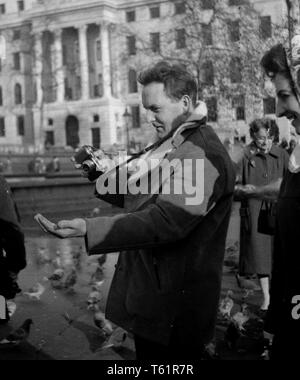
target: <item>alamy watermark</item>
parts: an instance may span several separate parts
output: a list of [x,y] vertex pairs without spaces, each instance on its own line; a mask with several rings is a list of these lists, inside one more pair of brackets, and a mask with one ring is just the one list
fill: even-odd
[[300,295],[295,295],[292,299],[292,304],[295,305],[292,309],[292,318],[295,320],[299,320],[300,318]]
[[152,158],[146,159],[137,159],[133,161],[128,165],[122,161],[119,156],[119,164],[118,175],[114,169],[116,166],[116,161],[105,159],[105,169],[103,169],[103,161],[98,164],[97,171],[105,172],[98,178],[96,187],[97,191],[100,195],[108,195],[126,194],[137,195],[141,194],[146,195],[153,195],[157,194],[168,195],[183,195],[186,206],[194,206],[201,205],[204,200],[204,159],[172,159],[174,160]]

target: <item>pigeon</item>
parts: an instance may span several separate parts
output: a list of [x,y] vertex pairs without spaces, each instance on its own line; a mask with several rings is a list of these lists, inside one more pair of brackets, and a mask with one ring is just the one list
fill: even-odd
[[22,293],[27,296],[32,300],[34,300],[39,301],[41,296],[45,291],[45,287],[42,284],[38,283],[35,285],[26,292]]
[[125,341],[127,337],[127,332],[123,329],[119,327],[117,327],[109,337],[107,341],[105,343],[101,348],[102,349],[115,348],[119,348],[123,346]]
[[0,341],[0,345],[9,345],[16,346],[27,339],[30,333],[30,328],[32,323],[33,323],[32,319],[27,319],[20,327],[11,333],[3,339]]
[[95,282],[102,281],[103,279],[103,268],[99,266],[98,265],[96,270],[92,275],[90,280],[90,284],[93,284]]
[[95,282],[91,284],[93,292],[94,291],[100,292],[102,287],[104,283],[104,280],[96,282]]
[[229,348],[231,349],[235,349],[237,344],[237,342],[241,335],[241,333],[234,322],[231,322],[228,326],[226,331],[225,334],[225,340],[227,343]]
[[92,217],[96,217],[100,215],[100,209],[97,207],[93,209],[91,213],[91,217],[94,218]]
[[101,301],[103,297],[102,292],[98,291],[92,291],[89,295],[87,301],[88,306],[87,308],[88,310],[97,311],[100,309],[99,304],[100,306],[100,301]]
[[105,314],[101,311],[97,311],[94,315],[94,322],[97,327],[102,330],[102,332],[106,335],[111,335],[113,332],[113,328],[111,322],[105,318]]
[[61,268],[57,268],[59,269],[56,269],[52,275],[47,278],[51,281],[57,281],[61,280],[64,276],[64,274],[65,274],[63,269]]
[[14,314],[16,312],[17,306],[13,301],[9,300],[7,300],[7,307],[9,318],[11,318]]
[[222,317],[229,318],[230,318],[230,314],[232,309],[234,305],[234,302],[232,298],[233,294],[234,293],[230,290],[228,290],[226,297],[222,300],[221,301],[219,306],[219,310],[222,316]]
[[60,269],[56,269],[53,274],[49,277],[48,277],[51,282],[51,284],[52,288],[57,289],[63,289],[64,287],[63,279],[65,275],[65,273],[63,269],[59,268]]
[[55,259],[52,260],[52,262],[53,266],[57,269],[62,268],[62,265],[61,254],[59,250],[56,251],[56,255]]
[[245,293],[243,297],[244,299],[246,298],[255,291],[259,291],[260,289],[260,288],[254,281],[250,280],[247,279],[240,276],[239,275],[237,272],[235,275],[239,288],[241,288]]
[[103,297],[102,292],[98,291],[92,291],[89,295],[87,301],[87,305],[88,305],[87,309],[93,311],[99,311],[100,309],[100,301],[101,301]]
[[81,264],[82,252],[83,254],[82,249],[82,248],[80,245],[79,249],[78,249],[73,252],[72,251],[73,261],[74,265],[77,270],[80,270],[81,268]]
[[36,259],[39,264],[45,264],[50,262],[51,261],[48,250],[44,247],[40,247],[38,248],[38,252],[36,258]]
[[247,304],[242,304],[241,307],[241,311],[240,311],[233,315],[232,320],[240,331],[246,330],[244,328],[245,323],[250,319],[250,315]]
[[98,264],[100,268],[105,264],[107,257],[107,255],[105,254],[100,255],[97,259],[98,263]]
[[68,274],[64,280],[63,284],[65,289],[68,289],[73,288],[77,281],[77,274],[75,268],[73,268],[69,274]]

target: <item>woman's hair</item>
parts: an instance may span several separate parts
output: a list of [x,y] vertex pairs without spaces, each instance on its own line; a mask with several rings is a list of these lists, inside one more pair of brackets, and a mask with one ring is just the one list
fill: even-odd
[[165,61],[161,61],[152,67],[144,71],[140,74],[138,79],[139,83],[145,86],[153,82],[163,83],[165,88],[166,93],[169,97],[174,99],[179,100],[185,95],[188,95],[192,100],[193,105],[195,106],[197,101],[197,84],[193,76],[184,68],[179,65],[172,65]]
[[278,44],[274,46],[269,50],[265,53],[261,61],[261,65],[265,71],[266,75],[272,79],[279,73],[283,75],[290,80],[292,80],[290,70],[288,64],[285,48],[282,44]]
[[[276,138],[276,133],[277,131],[274,125],[274,121],[276,125],[277,126],[276,122],[271,119],[267,118],[262,118],[260,119],[256,119],[251,122],[249,126],[250,126],[250,128],[249,132],[252,139],[256,138],[255,137],[255,134],[261,130],[259,129],[264,129],[268,132],[270,137],[272,137]],[[279,131],[278,129],[278,133],[279,135]]]

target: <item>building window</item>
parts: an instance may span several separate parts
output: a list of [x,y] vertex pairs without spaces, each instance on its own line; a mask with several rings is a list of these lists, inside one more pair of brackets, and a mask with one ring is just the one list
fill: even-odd
[[23,11],[25,7],[24,6],[24,1],[23,0],[19,0],[18,3],[18,11]]
[[213,63],[210,61],[208,61],[204,63],[202,67],[202,82],[207,85],[214,85],[214,70]]
[[3,106],[3,97],[2,88],[0,85],[0,106]]
[[176,30],[176,47],[177,49],[181,49],[186,47],[186,36],[185,29],[180,29]]
[[150,15],[151,19],[158,18],[160,17],[160,7],[158,6],[154,7],[151,7],[150,10]]
[[16,70],[20,70],[21,66],[20,57],[20,52],[15,52],[17,53],[13,53],[13,61],[14,69]]
[[68,100],[72,100],[73,98],[73,92],[71,87],[69,87],[69,83],[68,78],[65,78],[64,82],[65,92],[65,99]]
[[92,135],[92,146],[95,148],[100,149],[101,141],[101,133],[100,128],[93,128],[91,129]]
[[240,58],[237,57],[232,59],[230,63],[230,77],[231,83],[240,83],[242,80],[242,67]]
[[245,96],[243,95],[239,95],[233,98],[233,100],[232,105],[236,112],[236,120],[245,120]]
[[128,54],[131,55],[136,55],[136,40],[135,36],[128,36],[127,39],[127,44]]
[[132,121],[132,127],[135,128],[140,128],[140,107],[138,106],[133,106],[131,107]]
[[24,117],[22,114],[21,116],[17,116],[17,135],[20,136],[24,136],[25,134],[25,128]]
[[93,120],[96,124],[97,123],[100,121],[100,118],[98,114],[94,114],[93,116]]
[[182,2],[176,2],[175,5],[175,14],[184,14],[186,10],[186,7],[185,2],[181,1]]
[[215,5],[215,1],[213,0],[202,0],[202,9],[207,10],[213,9],[214,5]]
[[211,24],[202,24],[202,29],[203,41],[205,46],[211,45],[213,44],[212,33],[212,28]]
[[207,120],[210,122],[217,122],[218,118],[217,101],[218,100],[214,97],[211,97],[205,100],[208,112],[207,116]]
[[20,84],[18,83],[16,84],[15,85],[14,91],[15,93],[15,104],[17,105],[22,104],[22,88]]
[[102,61],[102,49],[101,40],[97,40],[96,43],[96,51],[97,61]]
[[0,15],[3,14],[7,13],[6,12],[6,9],[5,4],[0,4]]
[[126,21],[129,22],[134,22],[136,19],[136,14],[135,10],[130,10],[132,11],[127,11],[126,14]]
[[46,131],[45,141],[45,145],[52,146],[56,145],[55,144],[54,131]]
[[19,40],[21,37],[21,31],[18,29],[17,29],[13,31],[13,40]]
[[62,47],[63,63],[63,65],[67,65],[68,61],[67,56],[67,49],[66,45],[63,44]]
[[135,70],[131,69],[130,68],[128,75],[128,83],[129,93],[137,93],[138,89],[137,82],[137,75]]
[[99,96],[102,97],[104,92],[104,91],[103,75],[102,74],[98,74],[98,82],[99,92]]
[[230,21],[228,26],[229,28],[229,33],[230,41],[232,42],[236,42],[240,40],[240,24],[239,20],[234,20],[236,21]]
[[271,114],[275,114],[276,112],[276,99],[272,97],[268,97],[268,98],[263,99],[263,103],[264,113],[266,115]]
[[267,39],[272,37],[272,28],[271,17],[269,16],[263,16],[261,17],[260,18],[260,35],[263,40]]
[[229,6],[237,6],[241,5],[244,0],[229,0]]
[[54,119],[50,118],[48,120],[48,126],[53,126],[54,122],[53,124],[53,120]]
[[157,53],[161,52],[160,51],[160,33],[150,33],[150,38],[151,48],[152,52]]
[[0,117],[0,137],[5,137],[6,133],[5,128],[5,119],[4,117]]

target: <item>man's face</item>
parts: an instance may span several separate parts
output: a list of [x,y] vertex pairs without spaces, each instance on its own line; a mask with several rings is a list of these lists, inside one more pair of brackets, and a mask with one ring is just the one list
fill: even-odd
[[160,139],[167,135],[172,130],[181,124],[187,117],[187,113],[189,106],[183,98],[180,100],[172,99],[166,95],[163,83],[153,82],[143,87],[142,100],[144,108],[147,110],[147,122],[151,123],[156,130],[157,134]]
[[277,97],[277,107],[276,114],[279,118],[284,116],[287,117],[295,128],[297,133],[300,134],[300,106],[296,96],[295,95],[290,82],[286,77],[281,74],[277,74],[274,79],[274,84],[276,89]]

